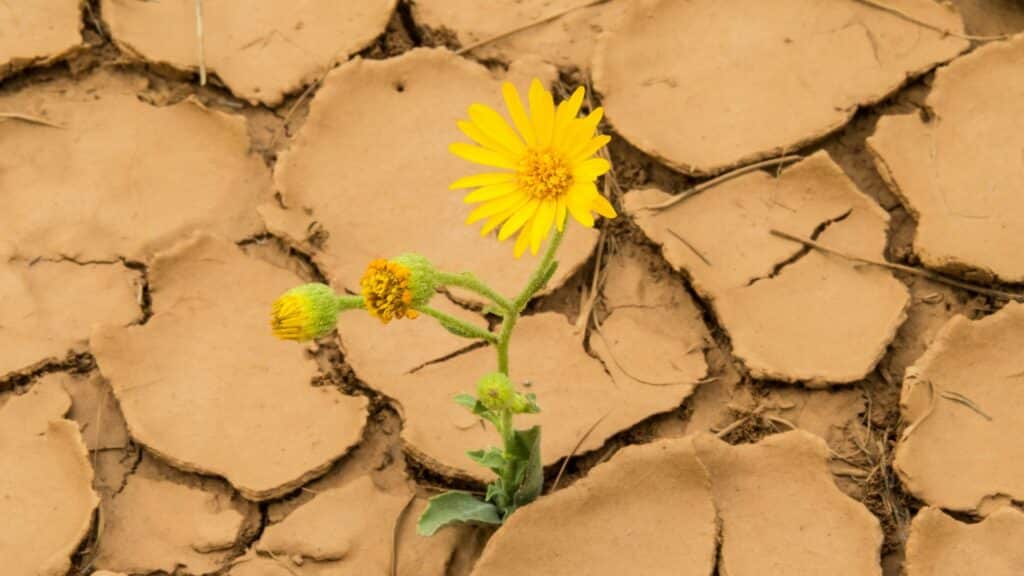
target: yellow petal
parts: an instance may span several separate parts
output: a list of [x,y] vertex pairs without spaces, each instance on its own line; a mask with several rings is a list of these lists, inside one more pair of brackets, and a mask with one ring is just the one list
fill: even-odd
[[589,158],[606,145],[612,138],[608,135],[598,135],[589,140],[581,147],[576,148],[574,153],[570,158],[570,162],[579,162]]
[[571,140],[565,144],[570,158],[576,156],[579,150],[590,142],[603,116],[603,108],[598,107],[585,117],[581,119],[574,119],[572,122],[572,132],[570,138]]
[[519,206],[513,206],[513,207],[505,211],[495,215],[489,218],[481,229],[481,237],[484,237],[488,235],[496,228],[513,215],[517,210]]
[[528,245],[531,237],[531,228],[533,224],[533,221],[529,221],[525,226],[517,238],[514,248],[514,254],[517,259],[521,257]]
[[469,107],[469,114],[472,121],[481,131],[499,144],[505,149],[514,154],[520,154],[525,150],[525,146],[503,117],[494,110],[481,104],[474,104]]
[[467,136],[475,142],[484,148],[504,155],[511,156],[515,154],[512,151],[497,140],[493,138],[473,123],[468,121],[460,120],[457,123],[458,128]]
[[511,117],[516,128],[521,135],[528,146],[533,146],[535,143],[535,134],[531,123],[517,91],[513,84],[509,82],[505,82],[502,86],[503,97]]
[[573,166],[573,175],[575,180],[579,182],[591,182],[608,171],[612,164],[603,158],[593,157],[578,163]]
[[504,224],[499,232],[498,237],[499,241],[503,241],[520,229],[526,222],[532,218],[537,211],[540,202],[536,199],[532,199],[529,203],[514,213]]
[[539,79],[535,78],[531,84],[528,95],[532,122],[536,137],[536,146],[545,147],[550,144],[554,117],[554,106],[551,93],[544,88]]
[[468,161],[494,167],[512,170],[516,170],[516,165],[508,156],[489,150],[461,142],[457,142],[449,145],[449,151],[455,155]]
[[517,188],[516,182],[505,182],[497,184],[481,187],[471,192],[464,197],[463,202],[469,204],[493,200],[515,192]]
[[602,194],[597,194],[592,198],[591,205],[591,209],[606,218],[612,219],[617,217],[617,212],[608,200]]
[[537,254],[543,240],[549,235],[551,227],[555,217],[556,207],[556,202],[547,201],[542,203],[538,210],[536,215],[533,220],[533,224],[531,232],[531,253]]
[[575,118],[579,112],[585,92],[582,86],[576,89],[569,99],[561,102],[556,109],[552,139],[552,145],[557,148],[563,144],[569,135],[569,128],[571,125],[571,120]]
[[461,178],[449,185],[450,190],[473,188],[484,186],[488,186],[513,181],[515,177],[514,173],[500,172],[494,172],[492,173],[485,173],[468,176]]
[[567,208],[566,201],[564,196],[559,196],[557,203],[555,221],[558,232],[563,232],[567,214]]
[[577,185],[571,190],[567,197],[567,205],[569,213],[581,224],[587,227],[593,227],[594,221],[592,214],[590,212],[592,194],[586,190],[584,186]]
[[482,204],[473,210],[467,218],[466,223],[471,224],[481,219],[496,215],[519,205],[525,204],[530,199],[524,195],[518,194],[510,194],[510,195]]

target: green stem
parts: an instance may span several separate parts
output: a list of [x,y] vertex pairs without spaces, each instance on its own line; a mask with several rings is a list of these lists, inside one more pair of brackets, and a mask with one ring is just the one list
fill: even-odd
[[416,309],[419,311],[438,320],[441,325],[450,332],[462,337],[478,339],[484,340],[494,345],[498,345],[498,339],[493,333],[489,331],[444,313],[428,306],[423,306]]
[[512,302],[497,292],[470,272],[466,272],[455,274],[442,272],[438,272],[436,276],[438,283],[442,285],[460,287],[469,290],[487,298],[506,312],[512,310]]
[[365,309],[365,304],[363,296],[347,295],[340,295],[337,297],[338,309],[339,312],[355,309]]
[[511,305],[509,312],[503,319],[502,326],[496,344],[498,359],[498,371],[509,376],[509,345],[512,334],[520,314],[534,295],[543,288],[550,276],[548,270],[555,265],[554,258],[564,236],[564,230],[557,231],[549,242],[542,260],[531,276],[526,286]]

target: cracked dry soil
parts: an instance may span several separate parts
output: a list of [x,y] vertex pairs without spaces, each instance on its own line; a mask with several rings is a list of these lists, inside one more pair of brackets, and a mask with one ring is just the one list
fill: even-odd
[[[586,6],[565,0],[376,0],[354,3],[269,0],[243,10],[217,1],[9,0],[0,4],[0,517],[0,574],[14,576],[217,576],[766,575],[1024,575],[1022,311],[1018,244],[1024,233],[1024,6],[1017,0],[777,0],[611,0]],[[414,248],[450,270],[473,269],[508,292],[521,284],[533,262],[511,260],[510,248],[461,225],[465,206],[446,186],[465,169],[446,149],[471,101],[497,106],[500,80],[523,84],[536,76],[563,96],[580,83],[593,87],[587,107],[605,106],[613,170],[602,185],[622,215],[591,230],[571,226],[553,284],[529,308],[512,350],[517,378],[539,396],[547,493],[498,530],[458,526],[429,539],[415,535],[415,521],[431,495],[451,487],[478,491],[488,479],[463,453],[496,440],[451,400],[493,362],[492,354],[419,319],[381,327],[367,316],[343,315],[336,335],[306,347],[274,341],[266,327],[267,306],[281,290],[308,280],[351,289],[365,260]],[[440,295],[439,308],[483,327],[492,321],[469,294]],[[806,238],[832,253],[782,238],[774,231]]]

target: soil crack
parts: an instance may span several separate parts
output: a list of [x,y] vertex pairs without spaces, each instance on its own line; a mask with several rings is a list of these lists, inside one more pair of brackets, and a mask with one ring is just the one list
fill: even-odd
[[[744,287],[749,287],[760,281],[772,279],[776,277],[787,267],[795,263],[812,251],[810,247],[804,246],[790,257],[775,264],[772,271],[767,275],[756,277],[750,280]],[[834,218],[826,220],[819,224],[814,230],[810,236],[811,240],[817,240],[820,235],[831,226],[847,219],[854,212],[852,207],[842,214]]]

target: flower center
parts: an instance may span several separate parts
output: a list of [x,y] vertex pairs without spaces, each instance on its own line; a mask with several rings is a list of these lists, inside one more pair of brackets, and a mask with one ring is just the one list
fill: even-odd
[[529,150],[520,161],[516,175],[519,186],[534,199],[547,200],[556,199],[565,195],[573,183],[573,177],[568,163],[562,154],[549,149],[543,150]]
[[413,298],[413,292],[408,288],[411,275],[409,270],[398,263],[381,259],[376,259],[370,263],[360,282],[362,294],[368,311],[386,323],[393,319],[410,318],[418,317],[418,313],[410,308]]

